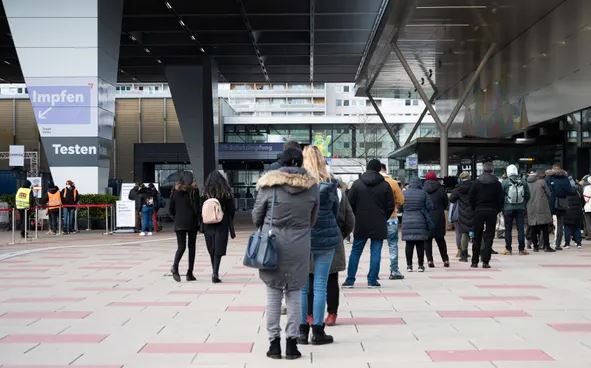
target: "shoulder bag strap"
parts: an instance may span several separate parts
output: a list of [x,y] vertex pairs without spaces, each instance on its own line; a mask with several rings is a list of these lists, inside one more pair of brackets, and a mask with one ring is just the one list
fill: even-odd
[[271,208],[271,215],[270,224],[270,228],[269,232],[271,232],[273,227],[274,213],[274,208],[276,197],[276,188],[273,188],[273,194]]

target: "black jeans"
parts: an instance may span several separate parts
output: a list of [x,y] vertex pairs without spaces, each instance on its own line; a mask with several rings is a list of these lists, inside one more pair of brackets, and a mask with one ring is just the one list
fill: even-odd
[[407,267],[412,268],[413,260],[413,253],[415,246],[417,250],[418,264],[421,268],[424,264],[424,245],[425,241],[421,240],[416,241],[406,241],[405,253],[406,255]]
[[428,262],[433,262],[433,257],[432,246],[433,239],[435,239],[437,245],[443,262],[449,262],[449,257],[447,251],[447,245],[444,237],[434,238],[430,237],[425,243],[425,251]]
[[524,223],[525,211],[521,209],[516,209],[512,210],[504,211],[505,233],[505,241],[506,249],[510,251],[512,250],[512,235],[513,223],[515,220],[518,236],[518,249],[521,251],[525,249],[525,232]]
[[542,250],[549,246],[550,241],[549,238],[549,224],[544,224],[542,225],[534,225],[529,227],[532,229],[532,241],[534,249],[539,249],[540,243]]
[[197,231],[192,231],[180,230],[176,231],[177,241],[177,250],[175,256],[173,267],[174,270],[178,271],[180,261],[187,247],[189,251],[189,261],[188,265],[187,274],[192,274],[194,268],[196,248],[196,241]]
[[48,211],[49,221],[49,225],[50,229],[52,232],[57,233],[59,229],[58,228],[58,224],[59,210],[50,210]]
[[[327,314],[337,314],[340,300],[339,295],[339,282],[338,273],[330,273],[328,278],[327,287]],[[308,288],[308,298],[307,315],[313,315],[313,288]],[[309,274],[309,285],[313,285],[314,279],[314,274]]]
[[[25,209],[18,209],[20,220],[19,224],[21,236],[23,239],[25,236],[25,228],[28,221],[29,220],[25,218]],[[29,215],[29,213],[27,213],[27,218]]]
[[480,257],[484,264],[489,264],[491,257],[491,252],[495,234],[497,215],[496,211],[491,209],[484,209],[475,212],[474,221],[475,235],[473,245],[472,264],[478,264]]

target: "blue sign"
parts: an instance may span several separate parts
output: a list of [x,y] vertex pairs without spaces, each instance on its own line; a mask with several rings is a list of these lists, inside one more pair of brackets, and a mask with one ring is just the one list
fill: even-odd
[[263,143],[259,144],[223,143],[218,145],[219,160],[259,160],[272,161],[276,160],[278,155],[283,151],[283,143]]
[[90,104],[91,100],[91,86],[29,86],[28,92],[38,124],[91,124]]

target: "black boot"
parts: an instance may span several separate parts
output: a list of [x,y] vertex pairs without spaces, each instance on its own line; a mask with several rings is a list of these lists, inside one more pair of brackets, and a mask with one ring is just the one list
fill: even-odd
[[288,360],[292,360],[300,358],[302,356],[297,347],[297,338],[287,338],[286,343],[286,359]]
[[180,282],[181,280],[180,274],[179,273],[177,268],[176,270],[173,266],[173,268],[171,268],[171,271],[173,278],[176,282]]
[[270,358],[273,359],[280,359],[282,358],[281,353],[280,338],[278,337],[271,341],[269,349],[266,355]]
[[311,341],[312,345],[322,345],[329,344],[333,343],[334,340],[332,336],[326,334],[324,330],[326,325],[322,324],[324,325],[315,325],[311,326],[312,330],[312,336]]
[[310,326],[307,324],[300,324],[299,328],[300,334],[297,340],[298,345],[299,344],[306,345],[308,344],[308,339],[310,330]]
[[189,281],[195,281],[197,280],[192,271],[191,272],[187,272],[186,276],[186,280]]
[[222,282],[218,275],[217,274],[213,274],[212,277],[212,283],[217,284],[215,283],[220,283]]

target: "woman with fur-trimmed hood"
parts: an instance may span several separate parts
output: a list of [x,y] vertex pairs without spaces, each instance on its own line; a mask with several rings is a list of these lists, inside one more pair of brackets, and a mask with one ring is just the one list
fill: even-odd
[[[260,277],[267,287],[267,304],[266,308],[267,328],[271,345],[266,356],[276,359],[281,358],[280,333],[281,300],[285,294],[287,310],[287,320],[286,333],[287,341],[286,358],[295,359],[301,356],[297,348],[297,338],[299,334],[301,299],[301,289],[307,284],[311,246],[311,230],[317,219],[319,203],[319,193],[317,181],[302,168],[303,160],[302,151],[294,149],[286,149],[280,158],[283,168],[266,173],[257,183],[258,194],[252,214],[254,224],[264,232],[268,232],[273,218],[273,232],[278,255],[278,267],[274,270],[260,270]],[[271,211],[274,194],[275,198],[274,211]]]

